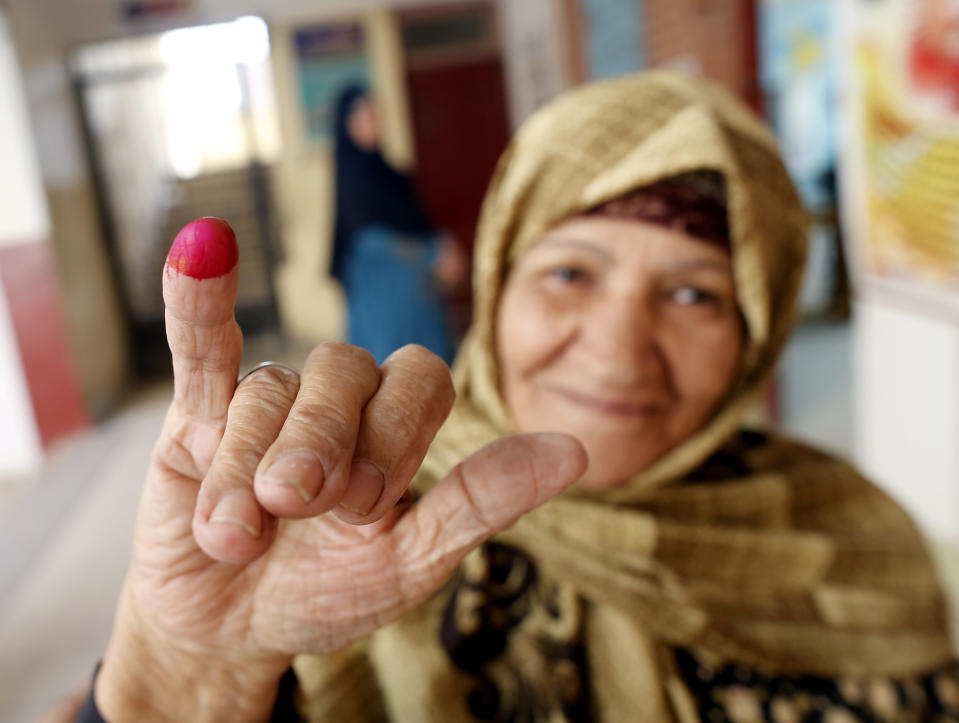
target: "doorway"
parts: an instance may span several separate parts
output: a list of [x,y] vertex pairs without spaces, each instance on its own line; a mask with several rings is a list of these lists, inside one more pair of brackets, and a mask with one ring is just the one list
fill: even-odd
[[[487,1],[453,6],[415,8],[399,14],[406,60],[406,79],[414,138],[416,161],[414,174],[417,186],[434,223],[452,233],[469,258],[472,254],[476,226],[483,198],[499,157],[509,142],[509,127],[502,55],[495,6]],[[465,287],[453,300],[454,322],[458,330],[464,330],[470,321],[471,292]]]
[[231,22],[189,28],[80,46],[69,55],[68,63],[80,111],[104,237],[131,338],[133,367],[140,376],[169,372],[161,286],[162,270],[169,244],[182,226],[200,215],[225,218],[235,230],[240,250],[237,321],[247,334],[279,326],[273,281],[277,244],[270,175],[280,145],[267,25],[260,17],[244,17]]

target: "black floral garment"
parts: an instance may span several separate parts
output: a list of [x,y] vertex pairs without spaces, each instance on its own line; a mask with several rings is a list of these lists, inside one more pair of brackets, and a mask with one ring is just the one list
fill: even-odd
[[959,661],[921,677],[907,678],[868,677],[835,679],[810,676],[768,676],[748,667],[733,664],[711,665],[687,650],[676,650],[675,655],[681,675],[697,702],[700,716],[705,723],[752,723],[756,721],[771,721],[775,723],[855,723],[859,722],[932,723],[959,722]]

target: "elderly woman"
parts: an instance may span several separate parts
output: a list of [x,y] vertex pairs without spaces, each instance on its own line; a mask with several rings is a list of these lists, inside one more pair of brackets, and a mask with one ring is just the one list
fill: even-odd
[[405,347],[378,367],[366,352],[342,344],[320,345],[298,375],[273,364],[236,382],[241,340],[231,313],[236,282],[235,245],[224,225],[201,221],[177,237],[165,273],[168,330],[176,376],[175,396],[148,474],[129,574],[119,603],[114,631],[86,710],[87,719],[126,720],[260,720],[292,713],[317,721],[663,721],[952,720],[959,714],[959,698],[942,594],[916,528],[898,506],[843,462],[785,440],[741,429],[750,401],[772,370],[792,322],[805,245],[804,218],[768,131],[734,99],[705,83],[657,72],[574,89],[536,114],[519,133],[499,166],[482,213],[477,254],[475,322],[455,366],[457,401],[443,363],[420,348]]

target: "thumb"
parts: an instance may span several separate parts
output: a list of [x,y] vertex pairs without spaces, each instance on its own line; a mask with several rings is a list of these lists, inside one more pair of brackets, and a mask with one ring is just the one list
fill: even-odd
[[462,462],[420,500],[396,525],[398,557],[404,567],[412,588],[427,596],[443,583],[469,551],[496,533],[509,527],[522,515],[559,494],[582,475],[587,465],[586,451],[575,438],[560,433],[537,433],[504,438],[487,445]]

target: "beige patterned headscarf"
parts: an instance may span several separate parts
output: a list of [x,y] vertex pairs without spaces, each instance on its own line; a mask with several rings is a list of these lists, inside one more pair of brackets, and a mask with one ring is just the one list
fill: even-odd
[[[565,94],[529,119],[502,157],[484,203],[477,238],[474,321],[454,368],[462,412],[469,418],[478,415],[494,437],[513,430],[499,390],[494,328],[496,307],[510,263],[530,247],[552,224],[661,179],[700,169],[718,170],[725,178],[737,296],[749,332],[742,372],[721,413],[701,432],[636,479],[604,496],[608,502],[626,502],[663,482],[676,479],[711,452],[739,426],[755,392],[770,373],[793,324],[796,298],[806,253],[806,218],[779,157],[774,137],[744,106],[717,86],[658,71],[590,85]],[[433,448],[438,458],[447,448],[454,459],[461,451],[460,423],[450,423],[443,443]]]
[[[510,265],[555,223],[658,180],[701,169],[719,171],[725,179],[737,300],[748,331],[741,371],[724,404],[700,431],[624,485],[599,494],[572,490],[523,518],[496,541],[520,552],[538,571],[539,589],[551,591],[522,601],[518,624],[513,611],[505,650],[480,671],[484,686],[495,686],[500,704],[518,710],[524,695],[538,698],[528,720],[564,720],[562,700],[582,694],[581,681],[588,679],[590,704],[600,720],[696,720],[695,706],[677,673],[669,650],[682,647],[714,661],[732,661],[771,672],[839,676],[916,674],[943,663],[951,657],[943,598],[919,534],[898,506],[846,464],[788,441],[740,432],[744,414],[771,371],[792,326],[805,253],[806,221],[769,131],[739,102],[712,84],[658,71],[575,88],[540,110],[521,129],[500,162],[485,201],[477,238],[475,319],[453,371],[460,397],[423,466],[418,484],[426,488],[480,445],[515,431],[500,394],[494,328],[496,309]],[[479,673],[456,668],[440,642],[440,624],[469,628],[490,604],[476,590],[490,590],[490,571],[503,549],[494,546],[469,557],[451,588],[409,617],[377,633],[369,644],[343,654],[343,660],[300,659],[296,669],[304,682],[305,710],[318,720],[332,714],[331,671],[353,670],[353,684],[377,689],[380,713],[402,721],[471,720],[464,706]],[[576,642],[586,657],[559,660],[545,651],[569,649]]]

